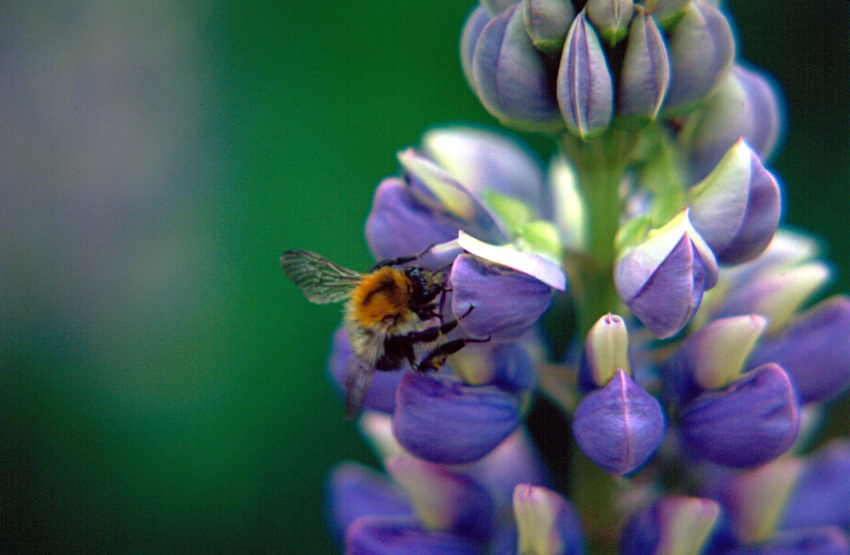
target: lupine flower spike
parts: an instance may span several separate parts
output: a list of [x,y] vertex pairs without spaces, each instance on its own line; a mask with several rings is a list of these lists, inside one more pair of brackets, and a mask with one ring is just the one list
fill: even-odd
[[716,0],[483,0],[472,7],[460,33],[460,66],[472,92],[496,121],[509,128],[547,134],[558,148],[547,161],[507,133],[458,125],[428,129],[419,143],[397,152],[399,171],[378,183],[365,226],[365,239],[378,263],[368,272],[352,272],[308,251],[287,251],[282,268],[313,302],[346,302],[342,325],[332,339],[329,372],[378,457],[380,469],[345,461],[333,471],[328,483],[331,523],[340,547],[350,554],[730,554],[843,553],[850,551],[850,437],[817,446],[817,423],[830,417],[831,401],[850,390],[850,298],[843,292],[819,299],[833,272],[819,257],[817,240],[783,228],[783,184],[768,163],[784,131],[781,97],[770,78],[740,59],[730,19]]

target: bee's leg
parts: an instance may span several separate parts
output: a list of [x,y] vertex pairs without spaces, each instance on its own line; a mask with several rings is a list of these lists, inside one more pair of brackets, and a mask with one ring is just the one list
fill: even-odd
[[414,261],[424,256],[433,248],[436,243],[433,243],[421,252],[415,255],[409,256],[398,257],[381,261],[375,264],[370,271],[373,272],[381,268],[388,266],[397,266]]
[[455,329],[460,321],[470,314],[474,306],[470,306],[466,313],[457,318],[445,322],[438,326],[434,326],[423,330],[410,332],[406,334],[392,337],[397,338],[405,343],[413,344],[418,343],[423,343],[435,341],[439,337],[448,333]]
[[429,352],[419,364],[416,370],[420,372],[437,371],[444,365],[448,356],[460,350],[466,345],[470,343],[482,343],[490,340],[490,337],[482,339],[467,338],[465,339],[455,339],[439,345]]

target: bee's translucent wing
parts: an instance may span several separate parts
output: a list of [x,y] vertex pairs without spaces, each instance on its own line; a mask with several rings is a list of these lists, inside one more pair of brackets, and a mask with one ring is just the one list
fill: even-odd
[[281,267],[288,278],[303,291],[309,301],[320,304],[340,302],[348,299],[363,277],[363,274],[345,268],[333,262],[314,252],[303,250],[289,250],[282,255],[280,261]]
[[348,361],[343,382],[346,399],[346,414],[351,419],[355,418],[361,410],[363,402],[368,392],[375,370],[375,366],[383,346],[383,337],[379,334],[374,334],[365,344],[359,353],[353,351]]
[[349,419],[354,419],[360,412],[375,371],[374,365],[353,353],[348,362],[344,379],[344,387],[346,398],[346,413]]

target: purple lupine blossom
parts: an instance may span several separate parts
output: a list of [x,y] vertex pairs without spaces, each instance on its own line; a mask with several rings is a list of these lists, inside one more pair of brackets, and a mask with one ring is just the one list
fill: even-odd
[[[487,130],[456,127],[430,129],[419,146],[399,152],[400,174],[379,184],[366,225],[367,242],[378,260],[429,251],[417,263],[446,274],[445,292],[433,321],[462,320],[433,344],[464,338],[476,341],[450,356],[439,373],[417,373],[408,368],[375,373],[360,425],[373,442],[386,474],[349,463],[335,469],[330,483],[333,527],[348,553],[579,553],[617,549],[624,554],[661,553],[752,554],[848,553],[850,451],[846,437],[806,455],[817,420],[850,384],[850,299],[841,293],[808,307],[832,274],[812,239],[781,228],[782,183],[766,165],[782,130],[780,96],[768,78],[738,61],[732,27],[717,2],[702,0],[590,0],[581,6],[565,0],[483,0],[471,11],[461,33],[460,56],[465,78],[486,109],[505,126],[548,133],[559,147],[548,168],[516,140]],[[570,431],[541,430],[548,449],[577,446],[568,475],[571,491],[558,491],[523,422],[539,392],[567,416]],[[339,331],[328,366],[339,383],[352,351],[347,335]]]

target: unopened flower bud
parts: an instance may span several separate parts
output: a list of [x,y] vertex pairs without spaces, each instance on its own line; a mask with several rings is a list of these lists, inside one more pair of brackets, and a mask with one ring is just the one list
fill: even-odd
[[628,358],[628,332],[624,321],[619,315],[607,314],[598,320],[590,330],[585,340],[581,361],[579,379],[585,390],[589,391],[606,385],[613,377],[618,370],[622,370],[627,374],[631,373],[630,364]]
[[[479,34],[472,53],[472,86],[485,108],[505,125],[517,129],[547,132],[555,131],[563,127],[555,94],[555,68],[533,45],[523,25],[521,5],[517,3],[489,21]],[[474,18],[468,24],[481,24],[474,13]],[[469,52],[469,48],[464,45],[462,52]],[[473,34],[470,30],[470,41]]]
[[645,241],[622,256],[616,266],[614,280],[618,293],[639,320],[658,338],[668,338],[679,332],[687,325],[698,308],[704,291],[714,286],[717,281],[718,269],[713,253],[692,225],[686,209],[663,227],[650,233]]
[[571,23],[575,16],[575,12],[571,0],[522,0],[522,6],[523,20],[526,30],[536,49],[549,54],[559,53],[562,48]]
[[653,454],[660,444],[664,430],[664,416],[659,402],[629,377],[620,369],[607,385],[588,394],[579,404],[574,415],[572,429],[578,446],[593,462],[608,472],[619,475],[625,475],[640,467]]
[[568,130],[582,138],[600,133],[606,129],[610,122],[613,114],[613,83],[606,59],[605,53],[593,27],[587,20],[584,10],[578,14],[573,22],[567,37],[560,63],[557,79],[557,100]]
[[636,555],[699,553],[706,540],[717,522],[721,507],[714,500],[680,496],[665,496],[649,507],[632,516],[624,527],[620,552]]
[[850,440],[845,438],[833,440],[817,450],[807,461],[795,484],[788,501],[785,505],[779,525],[780,529],[791,529],[821,526],[835,526],[846,529],[850,526]]
[[739,377],[752,350],[765,328],[766,320],[759,315],[751,314],[714,320],[685,339],[664,369],[664,384],[674,397],[684,401],[705,390],[724,388]]
[[600,36],[610,45],[614,45],[626,36],[634,10],[633,0],[588,0],[585,9],[589,20],[599,32]]
[[779,364],[791,376],[802,403],[820,402],[841,394],[850,384],[850,297],[839,295],[825,300],[798,316],[778,334],[762,340],[752,357],[752,364],[771,362]]
[[681,431],[685,444],[695,454],[718,464],[738,468],[754,467],[774,459],[786,451],[797,437],[800,419],[799,407],[794,389],[790,379],[780,367],[774,364],[767,364],[745,374],[724,389],[705,392],[688,403],[681,412]]
[[639,7],[631,23],[622,68],[619,75],[619,86],[617,94],[617,115],[638,117],[645,120],[653,120],[659,112],[670,82],[670,70],[667,50],[661,33],[653,18]]
[[520,422],[519,401],[516,397],[493,386],[469,386],[453,381],[448,376],[407,373],[400,383],[396,397],[397,405],[393,421],[393,431],[400,444],[412,454],[425,460],[445,464],[458,464],[467,463],[480,459],[492,450],[518,427]]
[[401,516],[411,516],[415,513],[410,503],[399,489],[385,476],[357,463],[343,463],[335,468],[330,477],[329,488],[333,503],[333,519],[334,531],[343,536],[351,523],[363,516],[372,515]]
[[777,145],[782,125],[782,115],[776,87],[763,75],[736,65],[704,106],[687,117],[679,134],[679,143],[688,154],[692,182],[697,182],[710,173],[729,148],[741,137],[758,155],[760,160],[767,161]]
[[712,249],[720,263],[739,264],[751,260],[760,254],[770,242],[777,228],[781,210],[780,190],[775,178],[763,166],[757,155],[742,140],[738,140],[729,150],[716,167],[702,182],[690,190],[690,215],[692,223]]
[[719,10],[701,3],[691,2],[687,7],[683,18],[670,30],[669,47],[672,69],[672,75],[670,87],[665,104],[665,113],[669,114],[686,109],[707,97],[731,70],[735,55],[735,43],[733,34],[726,18]]
[[802,461],[794,458],[784,458],[763,466],[750,472],[727,477],[720,486],[718,497],[730,515],[736,536],[742,543],[752,543],[763,542],[772,535],[795,483],[803,467]]
[[444,466],[435,464],[408,456],[391,458],[386,463],[387,470],[405,490],[419,518],[426,529],[453,532],[479,540],[486,540],[492,534],[495,524],[495,507],[487,490],[470,477],[453,471]]
[[646,11],[650,13],[660,26],[666,29],[673,27],[683,16],[691,0],[646,0],[645,5]]
[[542,487],[529,484],[518,484],[513,493],[513,506],[518,532],[517,553],[576,555],[584,553],[584,540],[578,516],[568,502],[556,492]]

